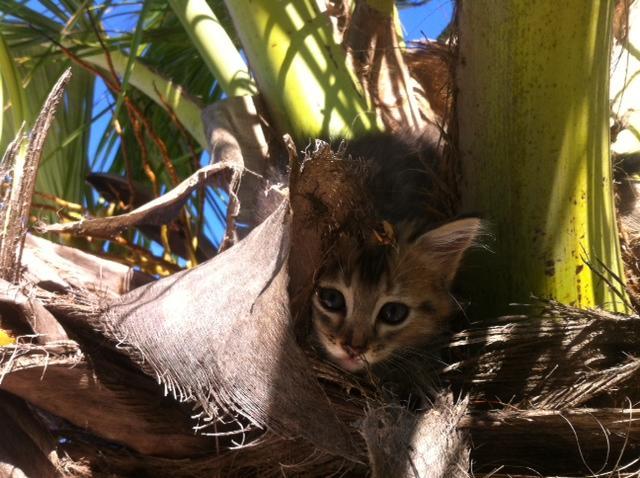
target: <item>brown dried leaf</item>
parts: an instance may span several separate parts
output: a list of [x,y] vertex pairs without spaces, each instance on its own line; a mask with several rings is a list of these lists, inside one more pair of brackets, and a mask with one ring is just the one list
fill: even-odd
[[39,163],[44,143],[58,105],[62,99],[65,88],[71,77],[70,67],[61,76],[52,89],[44,104],[28,138],[20,131],[17,137],[11,144],[2,160],[2,167],[0,171],[3,181],[5,173],[12,172],[11,182],[8,187],[4,208],[0,209],[0,270],[0,277],[14,283],[18,282],[21,270],[20,266],[22,251],[28,223],[28,216],[31,205]]
[[[39,300],[32,295],[28,296],[24,294],[20,287],[4,280],[0,279],[0,315],[2,318],[2,325],[6,328],[11,328],[12,322],[17,324],[17,330],[14,330],[15,335],[26,334],[37,334],[36,340],[41,343],[45,343],[50,341],[63,340],[68,338],[66,333],[55,317],[49,312]],[[28,326],[29,330],[25,330],[23,326]]]
[[7,391],[54,415],[63,418],[77,427],[104,439],[124,445],[143,454],[171,457],[184,457],[215,450],[214,438],[194,435],[188,410],[163,395],[161,389],[148,377],[118,365],[115,357],[96,356],[93,361],[95,368],[88,365],[76,342],[66,341],[41,346],[33,344],[21,344],[0,348],[0,389]]
[[114,298],[153,280],[154,278],[131,267],[92,255],[78,249],[57,244],[37,236],[27,235],[23,257],[24,277],[29,282],[49,291],[62,291],[74,288],[95,291]]
[[224,164],[220,163],[203,167],[170,191],[163,195],[128,213],[122,215],[102,218],[87,219],[69,223],[45,225],[41,228],[43,232],[71,233],[79,235],[110,237],[129,227],[136,225],[156,225],[165,224],[175,219],[193,191],[197,188],[212,181],[219,173],[228,171],[235,176],[240,174],[241,170],[232,164]]

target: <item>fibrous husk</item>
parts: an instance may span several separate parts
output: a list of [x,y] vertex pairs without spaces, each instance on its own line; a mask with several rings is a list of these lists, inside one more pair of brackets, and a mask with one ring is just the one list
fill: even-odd
[[216,444],[213,438],[194,434],[188,410],[168,397],[163,397],[154,380],[114,360],[101,358],[95,347],[85,347],[92,356],[92,364],[88,363],[78,344],[72,341],[49,342],[45,346],[33,343],[23,337],[18,344],[0,348],[0,388],[26,400],[31,404],[74,425],[78,429],[143,454],[171,457],[186,457],[211,451]]
[[[639,336],[640,332],[640,319],[636,316],[620,316],[597,310],[583,310],[551,303],[547,308],[527,316],[507,316],[490,323],[455,334],[449,346],[456,357],[475,351],[468,357],[449,365],[445,371],[452,381],[461,385],[473,386],[477,397],[508,402],[515,406],[538,409],[561,409],[582,406],[605,393],[611,396],[621,385],[637,376],[640,364],[636,357],[640,356]],[[625,396],[635,397],[634,388],[625,387],[625,393],[615,399],[621,405]]]
[[413,42],[404,53],[404,57],[411,75],[418,84],[422,95],[440,119],[443,124],[449,126],[452,114],[453,92],[453,72],[454,56],[451,45],[435,41]]
[[[376,226],[364,189],[364,163],[334,156],[329,148],[319,144],[295,170],[293,220],[286,202],[256,231],[228,251],[200,267],[142,287],[116,299],[67,286],[61,290],[85,297],[65,305],[61,295],[39,292],[36,297],[69,329],[78,334],[84,351],[91,356],[104,393],[96,396],[119,406],[114,413],[134,424],[158,411],[153,386],[133,387],[136,367],[157,378],[168,389],[198,408],[193,423],[181,409],[159,414],[170,431],[196,425],[199,433],[219,433],[208,442],[192,437],[202,456],[192,455],[184,462],[173,451],[152,446],[105,452],[90,440],[76,438],[69,452],[79,464],[85,456],[90,474],[109,471],[130,475],[141,469],[156,476],[203,476],[214,470],[221,476],[243,476],[250,472],[269,477],[283,472],[321,477],[342,469],[354,477],[366,473],[369,460],[378,476],[423,476],[422,468],[446,477],[465,472],[468,454],[459,430],[470,432],[475,446],[472,454],[475,476],[491,475],[499,465],[510,472],[527,466],[543,473],[585,474],[589,468],[614,471],[637,453],[639,439],[632,419],[637,410],[624,401],[625,395],[636,401],[638,320],[594,311],[581,311],[552,304],[546,313],[537,312],[528,317],[508,317],[457,333],[450,346],[454,364],[443,370],[443,377],[456,388],[470,392],[470,412],[463,415],[463,406],[444,399],[413,415],[388,396],[304,354],[292,332],[284,277],[288,267],[295,268],[301,277],[311,277],[332,230],[352,231]],[[74,403],[65,391],[50,389],[47,401],[28,394],[29,382],[46,369],[42,360],[30,375],[18,368],[8,369],[4,384],[41,407],[68,401],[78,410],[92,394],[79,393]],[[102,424],[90,432],[117,443],[153,443]],[[301,233],[295,257],[287,264],[290,228]],[[114,351],[127,355],[134,372],[105,374],[124,358]],[[67,385],[72,372],[63,372],[51,362],[52,377]],[[83,329],[102,343],[97,352],[83,334]],[[45,410],[75,420],[68,411],[50,406]],[[150,433],[157,424],[136,427],[140,434]],[[121,400],[137,405],[121,408]],[[164,456],[148,456],[153,448]],[[45,393],[43,388],[33,387],[32,393]],[[439,470],[429,464],[441,463]]]
[[38,236],[27,234],[25,244],[22,261],[23,268],[23,276],[27,282],[46,290],[59,292],[80,289],[97,292],[107,297],[115,298],[155,279],[147,274],[128,266],[95,256],[75,248],[54,243]]
[[226,420],[224,435],[240,442],[258,437],[267,430],[290,437],[301,437],[312,442],[318,449],[354,459],[357,455],[345,424],[339,421],[326,396],[310,372],[310,367],[303,352],[296,344],[291,329],[286,298],[289,212],[288,202],[283,202],[277,211],[238,245],[197,268],[180,273],[137,289],[113,303],[93,325],[124,349],[180,399],[195,402],[211,425],[206,431],[214,435]]
[[532,308],[529,316],[509,316],[477,325],[454,336],[449,346],[454,362],[443,369],[444,376],[451,384],[470,392],[470,414],[461,420],[461,427],[469,431],[473,441],[472,458],[477,475],[498,470],[529,476],[525,468],[532,470],[530,476],[584,476],[595,473],[639,472],[640,465],[636,460],[640,447],[640,431],[636,425],[636,415],[640,412],[635,405],[640,397],[640,366],[639,357],[640,317],[615,315],[599,310],[582,310],[553,303]]
[[457,429],[466,411],[467,403],[463,401],[456,403],[450,395],[442,393],[427,410],[421,413],[412,412],[405,407],[388,405],[379,409],[370,410],[363,421],[362,430],[368,446],[370,464],[373,478],[394,477],[419,478],[464,478],[469,476],[469,452],[465,434]]
[[32,296],[25,295],[19,286],[0,279],[0,312],[2,319],[2,325],[5,329],[10,330],[16,335],[23,334],[33,334],[36,340],[42,343],[50,341],[63,340],[68,338],[66,333],[57,320],[43,305],[38,299]]
[[24,402],[4,392],[0,392],[0,455],[0,476],[10,478],[34,477],[51,478],[59,476],[57,467],[58,459],[55,440],[46,427],[34,414]]

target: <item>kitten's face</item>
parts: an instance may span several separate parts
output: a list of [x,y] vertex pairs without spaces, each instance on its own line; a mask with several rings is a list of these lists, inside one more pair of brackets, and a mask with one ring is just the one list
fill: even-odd
[[424,344],[441,332],[446,319],[453,312],[454,304],[449,288],[463,253],[472,243],[480,228],[480,220],[473,218],[452,222],[422,235],[412,241],[400,237],[396,245],[354,250],[351,244],[337,244],[335,257],[318,279],[313,298],[312,324],[316,338],[330,360],[347,371],[358,372],[387,359],[395,353]]

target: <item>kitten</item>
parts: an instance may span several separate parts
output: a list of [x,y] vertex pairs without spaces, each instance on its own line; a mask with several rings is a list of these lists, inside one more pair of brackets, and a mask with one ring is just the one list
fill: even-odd
[[[427,216],[422,187],[430,187],[427,180],[433,177],[429,162],[438,161],[438,153],[430,147],[419,149],[420,143],[386,135],[379,135],[356,142],[351,151],[365,151],[366,156],[353,158],[369,162],[372,173],[369,182],[374,191],[374,201],[378,202],[381,230],[364,233],[365,240],[347,234],[340,236],[327,253],[327,259],[318,276],[312,300],[312,326],[315,340],[329,359],[348,372],[359,372],[389,359],[395,354],[422,346],[442,332],[447,318],[454,312],[455,304],[450,288],[464,253],[474,242],[482,228],[480,218],[465,218],[443,223]],[[393,154],[401,154],[403,158],[395,158],[387,153],[381,153],[391,142]]]
[[464,252],[473,242],[482,227],[478,218],[467,218],[450,222],[412,238],[411,225],[399,225],[396,245],[374,245],[360,250],[354,249],[348,240],[338,246],[336,260],[327,266],[319,278],[312,300],[312,323],[316,338],[331,361],[350,372],[358,372],[383,361],[404,349],[419,347],[442,332],[445,320],[454,312],[455,302],[449,290]]

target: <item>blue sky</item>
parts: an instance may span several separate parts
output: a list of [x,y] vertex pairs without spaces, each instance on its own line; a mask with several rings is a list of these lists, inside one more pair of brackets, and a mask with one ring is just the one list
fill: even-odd
[[430,0],[426,4],[415,7],[404,8],[400,10],[400,17],[405,30],[405,39],[410,40],[420,40],[426,37],[432,39],[436,38],[448,24],[452,16],[453,10],[453,4],[452,0]]
[[[406,40],[421,40],[426,38],[435,39],[448,24],[452,16],[453,6],[452,0],[431,0],[420,6],[401,8],[400,13],[400,18],[404,28]],[[132,15],[120,15],[105,19],[105,26],[107,30],[118,31],[127,30],[132,31],[136,24],[136,17]],[[90,144],[90,153],[93,159],[96,153],[97,142],[110,121],[109,115],[104,115],[92,125],[92,132]],[[205,210],[205,219],[208,235],[217,243],[223,232],[223,225],[217,221],[212,211]],[[96,84],[95,99],[98,112],[109,105],[113,101],[102,82],[98,80]],[[151,248],[155,254],[161,253],[160,246]],[[137,4],[130,8],[133,13],[139,8]]]

